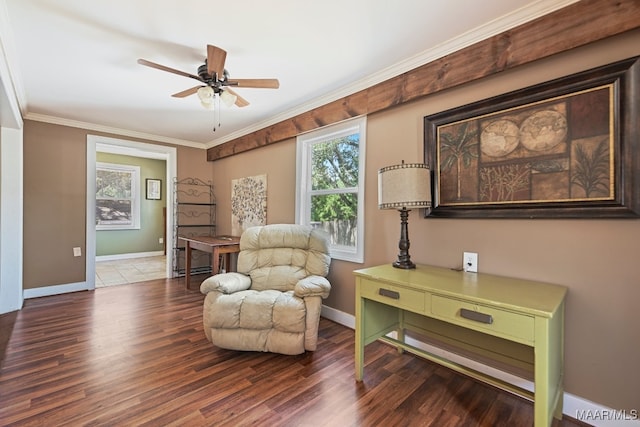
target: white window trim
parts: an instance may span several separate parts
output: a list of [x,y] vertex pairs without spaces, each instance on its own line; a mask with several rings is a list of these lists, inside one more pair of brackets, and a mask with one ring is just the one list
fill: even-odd
[[359,158],[358,185],[357,189],[358,199],[357,226],[357,240],[355,249],[339,245],[331,245],[330,254],[332,258],[351,262],[364,263],[364,197],[366,138],[366,116],[362,116],[297,136],[297,153],[296,182],[300,184],[296,186],[296,212],[295,219],[297,224],[309,225],[311,192],[311,181],[310,177],[311,163],[311,146],[315,143],[357,133],[360,135],[359,146]]
[[[141,185],[140,172],[140,166],[107,163],[101,162],[96,162],[96,169],[105,169],[126,171],[132,173],[132,220],[133,218],[132,224],[128,225],[118,224],[96,224],[96,230],[125,230],[140,229],[140,206],[141,202],[140,197],[141,193],[140,189]],[[97,203],[97,195],[94,196]]]

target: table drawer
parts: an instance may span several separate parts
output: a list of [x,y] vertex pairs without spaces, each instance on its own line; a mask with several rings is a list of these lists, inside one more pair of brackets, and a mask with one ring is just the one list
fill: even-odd
[[360,293],[362,297],[373,300],[382,302],[386,304],[420,313],[425,313],[425,293],[423,292],[365,279],[361,279],[360,286]]
[[535,322],[533,316],[511,312],[496,308],[476,304],[466,301],[432,294],[431,310],[434,315],[464,327],[468,327],[488,333],[492,335],[514,338],[523,343],[534,343]]

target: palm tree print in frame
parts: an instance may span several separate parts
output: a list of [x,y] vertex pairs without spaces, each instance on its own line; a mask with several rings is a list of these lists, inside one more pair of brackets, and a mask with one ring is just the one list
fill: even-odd
[[[620,217],[640,216],[640,192],[636,189],[638,178],[634,175],[640,160],[624,161],[624,157],[637,158],[637,114],[633,114],[640,77],[638,57],[623,61],[425,117],[425,161],[433,170],[434,209],[427,216],[504,217],[582,217],[590,215]],[[626,111],[627,121],[619,120]]]
[[[612,127],[611,104],[613,86],[607,85],[550,101],[525,106],[443,126],[438,129],[440,204],[453,206],[468,204],[498,204],[595,200],[611,200],[613,196],[611,173],[613,146],[613,138],[609,133]],[[582,121],[591,124],[588,132],[582,125]],[[588,108],[595,105],[606,108]]]

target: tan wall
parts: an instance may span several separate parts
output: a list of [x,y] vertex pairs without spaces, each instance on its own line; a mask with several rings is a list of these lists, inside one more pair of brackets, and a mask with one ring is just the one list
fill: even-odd
[[[86,132],[80,129],[45,124],[37,122],[25,121],[23,133],[24,137],[24,207],[23,288],[28,289],[42,286],[81,282],[85,280],[85,268],[86,168]],[[73,257],[72,247],[81,247],[83,257]]]
[[[211,163],[206,162],[206,151],[198,148],[192,148],[181,146],[177,146],[177,175],[178,179],[193,178],[198,178],[206,182],[212,180],[212,176]],[[169,209],[172,201],[168,201],[167,205]],[[204,152],[205,157],[203,160],[202,156]],[[154,141],[146,141],[150,143]],[[168,183],[168,185],[172,185],[172,183]],[[161,145],[168,145],[166,144],[158,144]]]
[[231,181],[235,179],[266,174],[267,178],[267,222],[271,224],[276,223],[290,223],[295,221],[295,178],[296,174],[295,165],[296,159],[295,140],[288,140],[257,150],[250,151],[238,156],[222,159],[213,163],[213,172],[214,192],[217,204],[217,229],[220,234],[231,234]]
[[[412,212],[409,221],[412,259],[416,262],[448,267],[460,267],[463,251],[479,252],[479,271],[561,284],[569,287],[566,310],[565,387],[567,392],[616,409],[640,409],[640,372],[638,368],[640,332],[635,314],[640,300],[640,282],[637,265],[640,236],[640,220],[540,220],[424,219],[416,212]],[[365,263],[332,262],[330,277],[333,287],[331,295],[324,304],[347,313],[354,314],[354,290],[353,269],[390,262],[397,257],[399,233],[399,215],[393,211],[377,210],[377,169],[401,161],[413,162],[423,160],[423,116],[618,60],[640,54],[640,32],[636,31],[627,35],[542,61],[400,107],[368,117],[366,166]],[[295,141],[286,141],[212,163],[220,223],[230,229],[230,179],[266,173],[268,177],[268,223],[293,221],[295,201]]]
[[[23,288],[27,289],[85,281],[86,227],[86,135],[98,133],[76,128],[26,120],[24,126],[24,239]],[[206,162],[206,150],[177,146],[177,178],[194,177],[209,181],[212,175],[211,164]],[[81,247],[83,256],[73,257],[72,247]],[[168,145],[146,140],[141,142]],[[125,138],[115,135],[105,136]]]

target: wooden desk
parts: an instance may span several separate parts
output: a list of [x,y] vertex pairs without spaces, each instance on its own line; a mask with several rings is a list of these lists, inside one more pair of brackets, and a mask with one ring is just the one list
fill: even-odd
[[235,236],[200,236],[196,237],[178,237],[185,241],[185,286],[189,290],[191,275],[191,253],[192,249],[203,251],[211,254],[211,262],[212,270],[211,274],[218,274],[220,265],[219,260],[220,255],[225,255],[225,265],[228,270],[230,267],[230,253],[239,253],[239,242],[240,238]]
[[[378,339],[475,378],[534,400],[535,427],[550,426],[553,417],[562,418],[563,383],[564,300],[567,289],[561,286],[484,274],[468,273],[421,265],[414,270],[396,269],[389,264],[354,271],[356,283],[355,379],[359,381],[363,378],[364,346]],[[406,343],[404,330],[413,331],[439,342],[533,373],[535,392],[531,392]],[[386,335],[397,330],[397,339]]]

